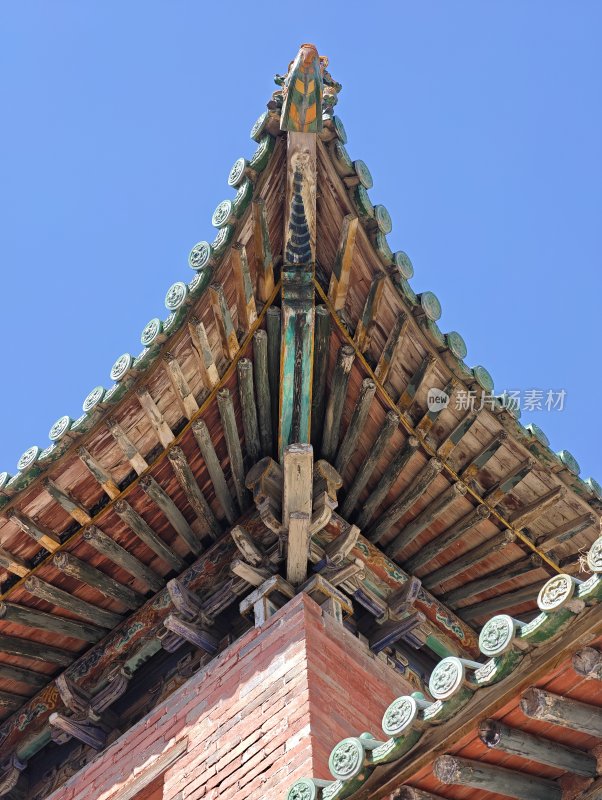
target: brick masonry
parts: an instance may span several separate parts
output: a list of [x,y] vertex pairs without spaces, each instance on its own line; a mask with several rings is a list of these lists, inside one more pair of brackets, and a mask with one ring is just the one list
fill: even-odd
[[[389,702],[410,690],[405,682],[305,594],[294,598],[261,628],[249,631],[165,700],[53,794],[49,800],[189,800],[225,798],[229,800],[263,800],[283,797],[292,782],[303,775],[330,778],[327,766],[329,752],[339,740],[364,730],[381,738],[381,717]],[[181,753],[164,771],[164,775],[137,793],[133,788],[143,775],[150,775],[158,763],[170,764],[170,752]]]

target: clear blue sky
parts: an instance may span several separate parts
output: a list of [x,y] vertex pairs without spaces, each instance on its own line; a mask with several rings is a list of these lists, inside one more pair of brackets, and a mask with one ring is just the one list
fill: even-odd
[[440,2],[206,3],[189,0],[39,0],[4,0],[0,9],[0,85],[2,109],[0,179],[0,235],[3,378],[0,396],[0,468],[15,472],[18,457],[31,443],[46,446],[49,427],[62,413],[78,417],[84,396],[99,382],[108,387],[111,364],[123,351],[140,352],[139,332],[151,317],[166,314],[162,299],[172,281],[193,277],[186,258],[191,245],[211,235],[210,215],[220,200],[233,195],[225,180],[232,162],[255,149],[247,133],[273,91],[272,74],[284,71],[302,41],[313,41],[330,59],[331,72],[343,85],[338,111],[348,131],[350,156],[365,159],[374,176],[373,201],[387,205],[395,224],[389,244],[408,253],[415,266],[414,290],[434,290],[443,304],[442,329],[460,331],[468,343],[468,364],[484,364],[495,378],[496,389],[566,389],[565,411],[522,414],[545,429],[554,449],[568,448],[582,465],[582,476],[602,477],[599,424],[601,389],[599,356],[602,190],[601,3],[580,1]]

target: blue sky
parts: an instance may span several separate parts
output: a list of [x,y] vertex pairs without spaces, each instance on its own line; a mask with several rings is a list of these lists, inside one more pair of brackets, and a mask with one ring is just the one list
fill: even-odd
[[330,59],[330,71],[344,85],[337,110],[348,131],[350,157],[365,159],[374,176],[372,200],[386,205],[395,223],[389,244],[408,253],[415,266],[414,290],[435,290],[443,306],[442,330],[459,330],[468,344],[467,363],[487,366],[499,389],[566,390],[565,410],[522,414],[545,430],[554,449],[568,448],[582,465],[582,475],[602,479],[600,413],[599,327],[602,194],[601,3],[585,1],[426,2],[230,3],[205,3],[188,0],[72,0],[5,0],[0,10],[0,93],[2,108],[0,179],[0,301],[4,362],[0,409],[0,468],[15,472],[17,459],[30,444],[46,446],[49,427],[62,414],[78,417],[85,394],[99,382],[108,387],[111,364],[123,351],[140,352],[139,334],[150,317],[165,315],[163,295],[173,281],[192,277],[186,258],[192,244],[211,235],[210,217],[217,203],[233,194],[225,180],[235,158],[254,152],[248,131],[273,91],[272,74],[284,71],[302,41],[313,41]]

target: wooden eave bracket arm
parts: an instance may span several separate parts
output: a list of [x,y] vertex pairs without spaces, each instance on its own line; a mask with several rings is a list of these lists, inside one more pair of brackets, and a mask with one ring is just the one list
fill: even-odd
[[27,768],[27,762],[22,761],[13,753],[8,760],[0,764],[0,797],[4,797],[16,787],[22,773]]
[[[265,457],[255,464],[248,473],[245,481],[247,488],[251,490],[255,504],[265,525],[276,534],[281,535],[289,530],[283,518],[284,472],[283,467],[270,457]],[[342,487],[342,479],[338,472],[325,460],[320,460],[313,466],[312,511],[309,529],[311,534],[317,533],[327,525],[333,512],[337,507],[337,491]],[[292,444],[287,450],[297,446]],[[285,451],[285,461],[288,456]]]
[[164,649],[168,652],[174,652],[187,642],[213,656],[217,652],[219,644],[218,639],[210,630],[214,622],[213,617],[204,611],[202,600],[179,580],[175,578],[166,583],[171,602],[175,609],[165,619],[157,635]]
[[74,738],[98,750],[103,749],[107,742],[108,735],[118,727],[118,719],[109,711],[109,707],[125,693],[132,674],[128,668],[118,664],[109,674],[105,686],[93,696],[77,685],[63,673],[55,681],[61,700],[70,713],[66,714],[58,712],[52,713],[49,718],[52,740],[57,744],[63,744]]

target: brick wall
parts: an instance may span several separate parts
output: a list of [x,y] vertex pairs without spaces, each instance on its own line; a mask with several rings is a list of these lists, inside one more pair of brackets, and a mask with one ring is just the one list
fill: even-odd
[[[134,782],[165,764],[162,800],[216,800],[263,800],[283,797],[288,786],[302,774],[328,778],[327,759],[332,747],[342,738],[367,730],[380,737],[382,713],[392,699],[409,691],[407,684],[367,650],[306,595],[299,595],[270,619],[262,628],[251,630],[194,676],[52,795],[50,800],[117,800],[121,798],[156,798],[156,780],[137,795]],[[170,753],[183,753],[174,760]]]

